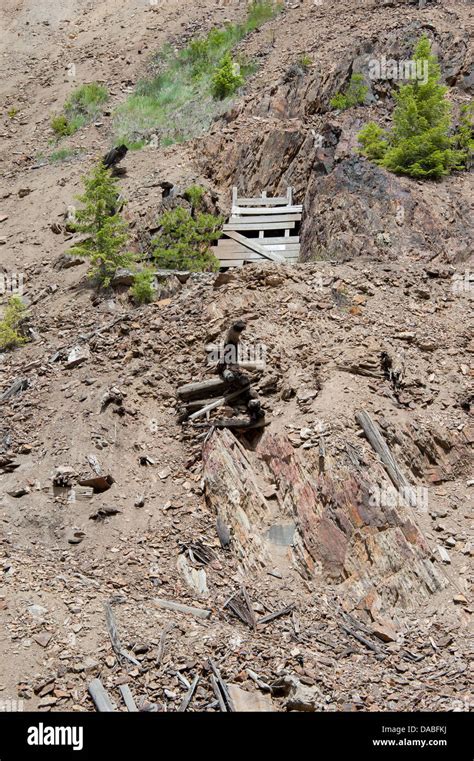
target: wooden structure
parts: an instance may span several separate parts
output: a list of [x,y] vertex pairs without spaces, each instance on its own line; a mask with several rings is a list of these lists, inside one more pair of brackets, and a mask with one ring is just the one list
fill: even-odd
[[267,197],[265,190],[260,197],[252,198],[238,197],[237,187],[233,187],[231,216],[223,228],[223,235],[213,249],[213,253],[219,260],[222,268],[239,267],[246,263],[253,262],[272,261],[278,263],[294,263],[298,260],[300,248],[298,229],[302,213],[302,205],[292,205],[292,188],[288,187],[286,196],[276,197]]

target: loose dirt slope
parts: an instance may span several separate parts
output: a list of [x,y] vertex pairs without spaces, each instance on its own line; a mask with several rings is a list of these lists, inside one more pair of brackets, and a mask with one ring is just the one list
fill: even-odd
[[[218,285],[213,275],[192,276],[183,284],[171,278],[160,302],[137,310],[120,289],[98,298],[86,278],[86,264],[61,270],[60,258],[70,245],[63,228],[65,211],[80,189],[80,177],[112,143],[111,112],[147,69],[149,57],[168,40],[177,45],[225,20],[243,17],[243,4],[164,2],[49,3],[47,8],[10,1],[2,8],[2,106],[1,265],[5,273],[23,272],[34,341],[0,359],[0,395],[17,379],[27,379],[24,389],[0,404],[0,505],[3,584],[0,593],[0,698],[24,698],[27,707],[45,710],[94,710],[86,685],[97,674],[123,711],[118,685],[128,682],[138,703],[146,710],[177,710],[194,675],[201,677],[190,710],[216,710],[209,658],[218,666],[225,681],[265,695],[272,683],[275,710],[466,710],[471,706],[468,629],[472,575],[472,369],[471,290],[452,288],[455,265],[463,278],[469,250],[463,221],[449,215],[468,199],[472,175],[452,177],[438,187],[402,182],[414,211],[406,228],[417,244],[395,238],[393,249],[359,257],[357,219],[345,232],[342,218],[333,232],[334,207],[322,209],[328,221],[316,237],[320,243],[347,232],[348,263],[331,250],[327,259],[290,268],[250,266]],[[292,5],[243,44],[246,53],[258,56],[262,65],[232,113],[214,125],[211,134],[182,146],[128,153],[122,185],[134,248],[140,248],[161,209],[161,181],[204,183],[224,209],[234,181],[245,191],[277,191],[291,182],[306,205],[306,258],[311,258],[318,198],[307,136],[311,129],[323,129],[325,116],[304,114],[310,94],[281,105],[284,118],[263,114],[288,67],[300,54],[309,53],[331,87],[344,81],[343,51],[353,49],[347,35],[373,38],[380,27],[420,20],[455,36],[467,18],[467,4],[429,5],[421,15],[410,3],[360,4],[349,13],[345,2],[319,6],[303,1]],[[222,337],[231,320],[242,317],[248,321],[247,341],[268,345],[267,368],[254,379],[270,423],[260,441],[234,443],[231,436],[218,431],[202,445],[208,430],[178,424],[176,386],[207,376],[205,345]],[[50,118],[80,81],[106,82],[113,99],[104,117],[65,141],[65,146],[85,149],[80,158],[60,165],[42,164],[50,149]],[[367,410],[383,432],[405,474],[424,499],[416,508],[386,501],[374,507],[368,491],[389,489],[389,481],[355,418],[359,410]],[[257,620],[290,607],[283,615],[251,628],[223,605],[244,584]],[[109,490],[88,497],[76,483],[98,467],[115,480]],[[344,165],[355,123],[336,123],[338,147],[327,160]],[[112,651],[103,603],[112,604],[122,645],[135,664]],[[160,609],[157,597],[210,610],[208,619]],[[423,209],[432,210],[444,240],[433,235],[433,247],[420,245],[419,228],[429,229]],[[231,532],[230,546],[222,548],[216,528],[217,513]],[[83,363],[67,368],[69,351],[78,345],[89,354]],[[397,380],[384,371],[382,353],[392,360]],[[96,513],[106,508],[118,511],[102,520]],[[321,433],[325,441],[324,472],[320,460]],[[452,244],[459,257],[440,255]],[[52,485],[60,470],[66,486]],[[74,63],[77,79],[67,76]]]

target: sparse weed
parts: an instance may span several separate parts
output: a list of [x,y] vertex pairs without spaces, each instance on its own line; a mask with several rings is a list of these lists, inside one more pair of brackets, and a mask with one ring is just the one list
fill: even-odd
[[108,100],[107,88],[97,83],[83,84],[74,91],[64,105],[62,113],[54,116],[51,121],[51,126],[53,130],[59,138],[73,134],[85,125],[97,118],[100,113],[101,106]]

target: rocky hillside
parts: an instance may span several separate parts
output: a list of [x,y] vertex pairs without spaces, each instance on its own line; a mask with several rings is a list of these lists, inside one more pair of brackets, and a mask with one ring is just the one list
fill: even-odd
[[[472,172],[454,173],[437,184],[398,178],[355,153],[356,134],[368,119],[388,120],[393,105],[387,83],[371,86],[369,104],[338,113],[329,108],[330,97],[375,56],[407,57],[423,30],[433,39],[456,113],[473,92],[470,7],[466,1],[357,3],[296,1],[239,43],[239,50],[260,64],[234,103],[200,137],[162,148],[147,134],[144,148],[128,153],[120,183],[133,250],[143,252],[164,208],[162,182],[184,189],[195,181],[205,187],[209,211],[228,211],[232,184],[243,193],[281,193],[291,184],[303,209],[301,263],[295,266],[251,265],[228,273],[164,276],[156,302],[135,308],[124,284],[99,294],[87,278],[87,262],[66,256],[74,237],[65,221],[85,173],[114,143],[114,114],[136,83],[153,69],[152,55],[167,42],[178,48],[217,25],[244,17],[243,3],[114,2],[36,3],[9,0],[3,8],[0,248],[2,273],[23,275],[30,342],[0,357],[0,505],[3,584],[0,593],[0,697],[17,698],[40,710],[94,711],[87,684],[98,676],[120,710],[126,710],[119,687],[128,684],[140,710],[177,711],[194,683],[188,711],[223,710],[219,679],[227,685],[233,710],[468,710],[472,675],[467,629],[472,611],[472,397],[473,385],[472,290],[468,269],[472,260]],[[265,428],[246,435],[183,420],[178,386],[213,377],[205,353],[238,317],[247,321],[246,341],[267,347],[266,367],[250,376],[265,410]],[[51,119],[78,83],[103,82],[112,97],[101,117],[62,141],[68,159],[51,159]],[[109,637],[111,616],[115,619],[119,640]],[[394,484],[408,483],[413,500]]]

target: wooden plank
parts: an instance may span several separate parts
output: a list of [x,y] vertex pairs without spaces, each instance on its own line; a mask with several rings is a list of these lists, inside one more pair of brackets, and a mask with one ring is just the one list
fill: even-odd
[[99,712],[115,712],[115,710],[109,696],[105,690],[100,679],[97,678],[92,680],[88,686],[88,690],[96,707]]
[[[225,259],[227,261],[241,260],[246,261],[260,261],[264,258],[256,252],[252,252],[243,250],[233,251],[227,250],[221,253],[218,249],[217,254],[219,260]],[[290,258],[298,258],[299,252],[299,248],[298,250],[287,252],[281,252],[285,259]]]
[[362,410],[356,413],[356,419],[362,428],[368,440],[375,451],[379,456],[392,482],[398,490],[411,506],[416,506],[416,493],[401,470],[386,442],[382,436],[376,423],[373,421],[368,412]]
[[[295,244],[300,243],[300,239],[298,235],[293,235],[289,237],[277,236],[272,235],[267,237],[262,238],[258,241],[260,245],[269,245],[283,243]],[[223,240],[227,240],[224,238],[220,238],[219,241]]]
[[271,230],[280,230],[293,229],[296,225],[296,221],[280,222],[273,222],[257,223],[253,222],[236,222],[224,224],[223,231],[227,233],[230,231],[237,231],[246,230],[250,231]]
[[[299,243],[276,243],[267,245],[260,241],[262,239],[254,239],[259,245],[271,251],[297,251],[301,248]],[[248,249],[242,245],[232,240],[221,240],[216,248],[221,252],[226,253],[230,251],[239,252]]]
[[285,260],[280,256],[272,253],[268,251],[257,243],[256,244],[255,239],[247,238],[235,231],[227,230],[227,236],[240,243],[241,243],[252,251],[255,251],[260,254],[265,258],[280,263],[281,263]]
[[178,712],[185,712],[187,709],[191,701],[195,691],[200,678],[197,674],[194,679],[182,701],[178,709]]
[[136,705],[128,684],[120,684],[119,689],[122,695],[124,701],[129,712],[138,712],[138,709]]
[[293,221],[301,221],[301,214],[297,213],[283,213],[273,217],[266,214],[252,217],[248,219],[232,216],[229,219],[227,224],[243,224],[241,223],[252,224],[272,222],[279,223]]
[[274,207],[264,209],[261,207],[246,207],[232,206],[231,215],[276,215],[294,213],[301,214],[303,209],[302,205],[292,205],[294,206]]
[[235,203],[233,199],[233,206],[278,206],[284,206],[288,205],[288,200],[286,196],[284,197],[276,197],[254,198],[244,198],[246,197],[237,198]]

